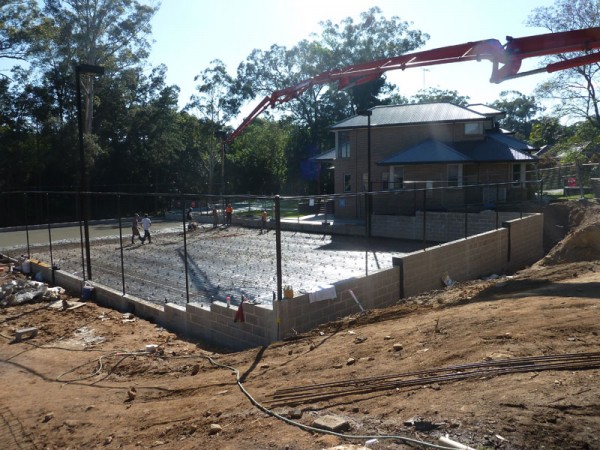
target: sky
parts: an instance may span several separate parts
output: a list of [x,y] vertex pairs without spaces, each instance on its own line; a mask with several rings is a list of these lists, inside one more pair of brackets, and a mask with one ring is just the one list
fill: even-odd
[[[167,83],[178,85],[181,90],[179,106],[184,107],[195,89],[194,77],[210,66],[211,61],[218,59],[224,62],[229,72],[234,76],[238,65],[255,49],[267,50],[274,44],[291,47],[321,30],[319,23],[326,20],[338,23],[349,16],[359,23],[361,13],[377,5],[386,18],[397,17],[412,24],[411,28],[420,30],[430,35],[429,42],[417,51],[487,39],[496,39],[504,45],[507,36],[520,37],[548,33],[546,29],[529,27],[524,24],[534,8],[552,6],[555,0],[506,0],[492,1],[470,0],[300,0],[223,0],[218,2],[202,0],[162,0],[162,4],[152,23],[154,40],[150,60],[151,65],[165,64],[168,68]],[[502,90],[515,90],[531,96],[536,85],[546,79],[548,74],[535,75],[494,84],[489,82],[493,64],[488,61],[440,65],[385,73],[388,79],[399,87],[402,95],[411,96],[424,87],[452,90],[469,97],[471,103],[489,103],[497,99]],[[259,98],[248,104],[232,125],[237,123],[262,100]],[[532,68],[540,61],[533,60],[527,64]]]

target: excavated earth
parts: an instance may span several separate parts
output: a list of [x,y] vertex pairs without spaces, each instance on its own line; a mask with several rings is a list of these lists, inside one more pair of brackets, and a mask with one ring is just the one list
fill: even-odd
[[[262,348],[230,353],[179,337],[151,323],[63,295],[0,309],[0,448],[41,449],[119,448],[238,449],[310,449],[349,448],[395,449],[444,447],[441,436],[476,449],[600,449],[600,336],[600,207],[596,201],[554,203],[544,209],[546,258],[515,274],[500,274],[498,278],[457,283],[453,286],[399,301],[396,305],[323,325],[309,333]],[[15,342],[15,331],[36,326],[38,333]],[[0,274],[2,286],[25,276],[4,271]]]

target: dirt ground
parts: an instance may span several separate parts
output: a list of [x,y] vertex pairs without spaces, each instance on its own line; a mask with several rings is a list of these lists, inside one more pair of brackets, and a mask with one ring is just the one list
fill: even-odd
[[[600,336],[600,205],[591,201],[554,204],[544,210],[547,256],[535,265],[511,276],[466,282],[400,301],[397,305],[329,323],[295,339],[239,353],[229,353],[181,338],[154,324],[63,295],[67,303],[46,301],[0,308],[0,448],[38,449],[123,448],[234,449],[308,449],[351,448],[394,449],[444,447],[441,436],[477,449],[600,449]],[[15,330],[37,326],[38,335],[14,343]],[[4,272],[0,275],[2,284],[21,276]],[[321,422],[336,419],[331,428]]]

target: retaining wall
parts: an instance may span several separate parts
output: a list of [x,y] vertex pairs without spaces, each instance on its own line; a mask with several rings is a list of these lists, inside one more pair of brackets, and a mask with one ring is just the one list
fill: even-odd
[[394,259],[394,264],[400,268],[401,284],[401,296],[406,297],[443,287],[442,278],[446,276],[452,281],[465,281],[493,274],[511,273],[540,259],[543,255],[543,215],[535,214],[524,218],[511,220],[503,223],[503,228],[435,246]]
[[[495,229],[506,221],[521,217],[520,212],[508,212],[489,210],[485,210],[477,213],[422,211],[417,211],[414,216],[391,215],[373,215],[371,223],[372,231],[372,236],[413,240],[425,240],[429,242],[445,242],[474,235]],[[332,221],[325,222],[282,220],[280,224],[283,231],[290,231],[312,233],[321,233],[354,236],[364,236],[365,232],[364,223],[348,223]],[[241,215],[233,215],[231,224],[251,228],[260,228],[263,222],[257,217],[248,217]],[[205,215],[196,215],[193,220],[203,224],[212,224],[212,217]],[[180,214],[167,213],[165,218],[169,220],[176,220],[180,218]],[[275,229],[275,223],[272,219],[268,224],[269,229]]]
[[424,240],[431,242],[446,242],[478,234],[495,229],[506,221],[521,217],[519,212],[498,212],[490,210],[485,210],[477,213],[443,212],[429,212],[417,211],[414,216],[377,215],[372,217],[373,236],[389,237],[401,239]]
[[[92,297],[98,304],[124,312],[130,312],[139,317],[160,325],[178,334],[202,340],[209,344],[234,350],[239,350],[264,345],[312,329],[319,325],[361,311],[393,305],[402,298],[443,287],[442,278],[446,272],[452,280],[463,281],[494,273],[498,274],[517,270],[543,257],[543,215],[536,214],[523,218],[504,222],[502,228],[426,249],[394,259],[394,267],[376,272],[367,276],[352,278],[335,283],[335,298],[311,302],[311,294],[304,294],[270,304],[243,303],[244,322],[233,322],[238,307],[228,308],[226,304],[218,301],[208,304],[191,303],[184,306],[172,304],[159,305],[123,294],[119,291],[94,283]],[[33,273],[41,272],[44,281],[63,287],[75,296],[83,292],[84,283],[80,278],[59,270],[52,270],[49,265],[39,261],[30,261]]]

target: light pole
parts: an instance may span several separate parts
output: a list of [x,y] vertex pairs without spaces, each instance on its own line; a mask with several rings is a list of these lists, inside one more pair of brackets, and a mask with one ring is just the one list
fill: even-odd
[[217,130],[214,135],[221,140],[221,191],[221,195],[225,194],[225,138],[227,137],[227,133],[222,130]]
[[89,216],[89,198],[84,199],[83,192],[88,190],[87,170],[86,170],[84,146],[83,133],[83,124],[81,92],[81,74],[98,75],[104,74],[104,67],[86,64],[82,64],[75,67],[76,75],[77,108],[78,118],[79,147],[80,169],[80,188],[79,193],[80,201],[80,205],[83,217],[85,246],[87,265],[87,279],[92,280],[92,274],[89,235],[89,226],[88,222]]
[[360,110],[356,112],[358,115],[367,117],[367,190],[366,205],[367,219],[366,223],[367,233],[367,237],[370,238],[371,236],[371,195],[370,193],[372,189],[371,182],[371,122],[372,110]]

